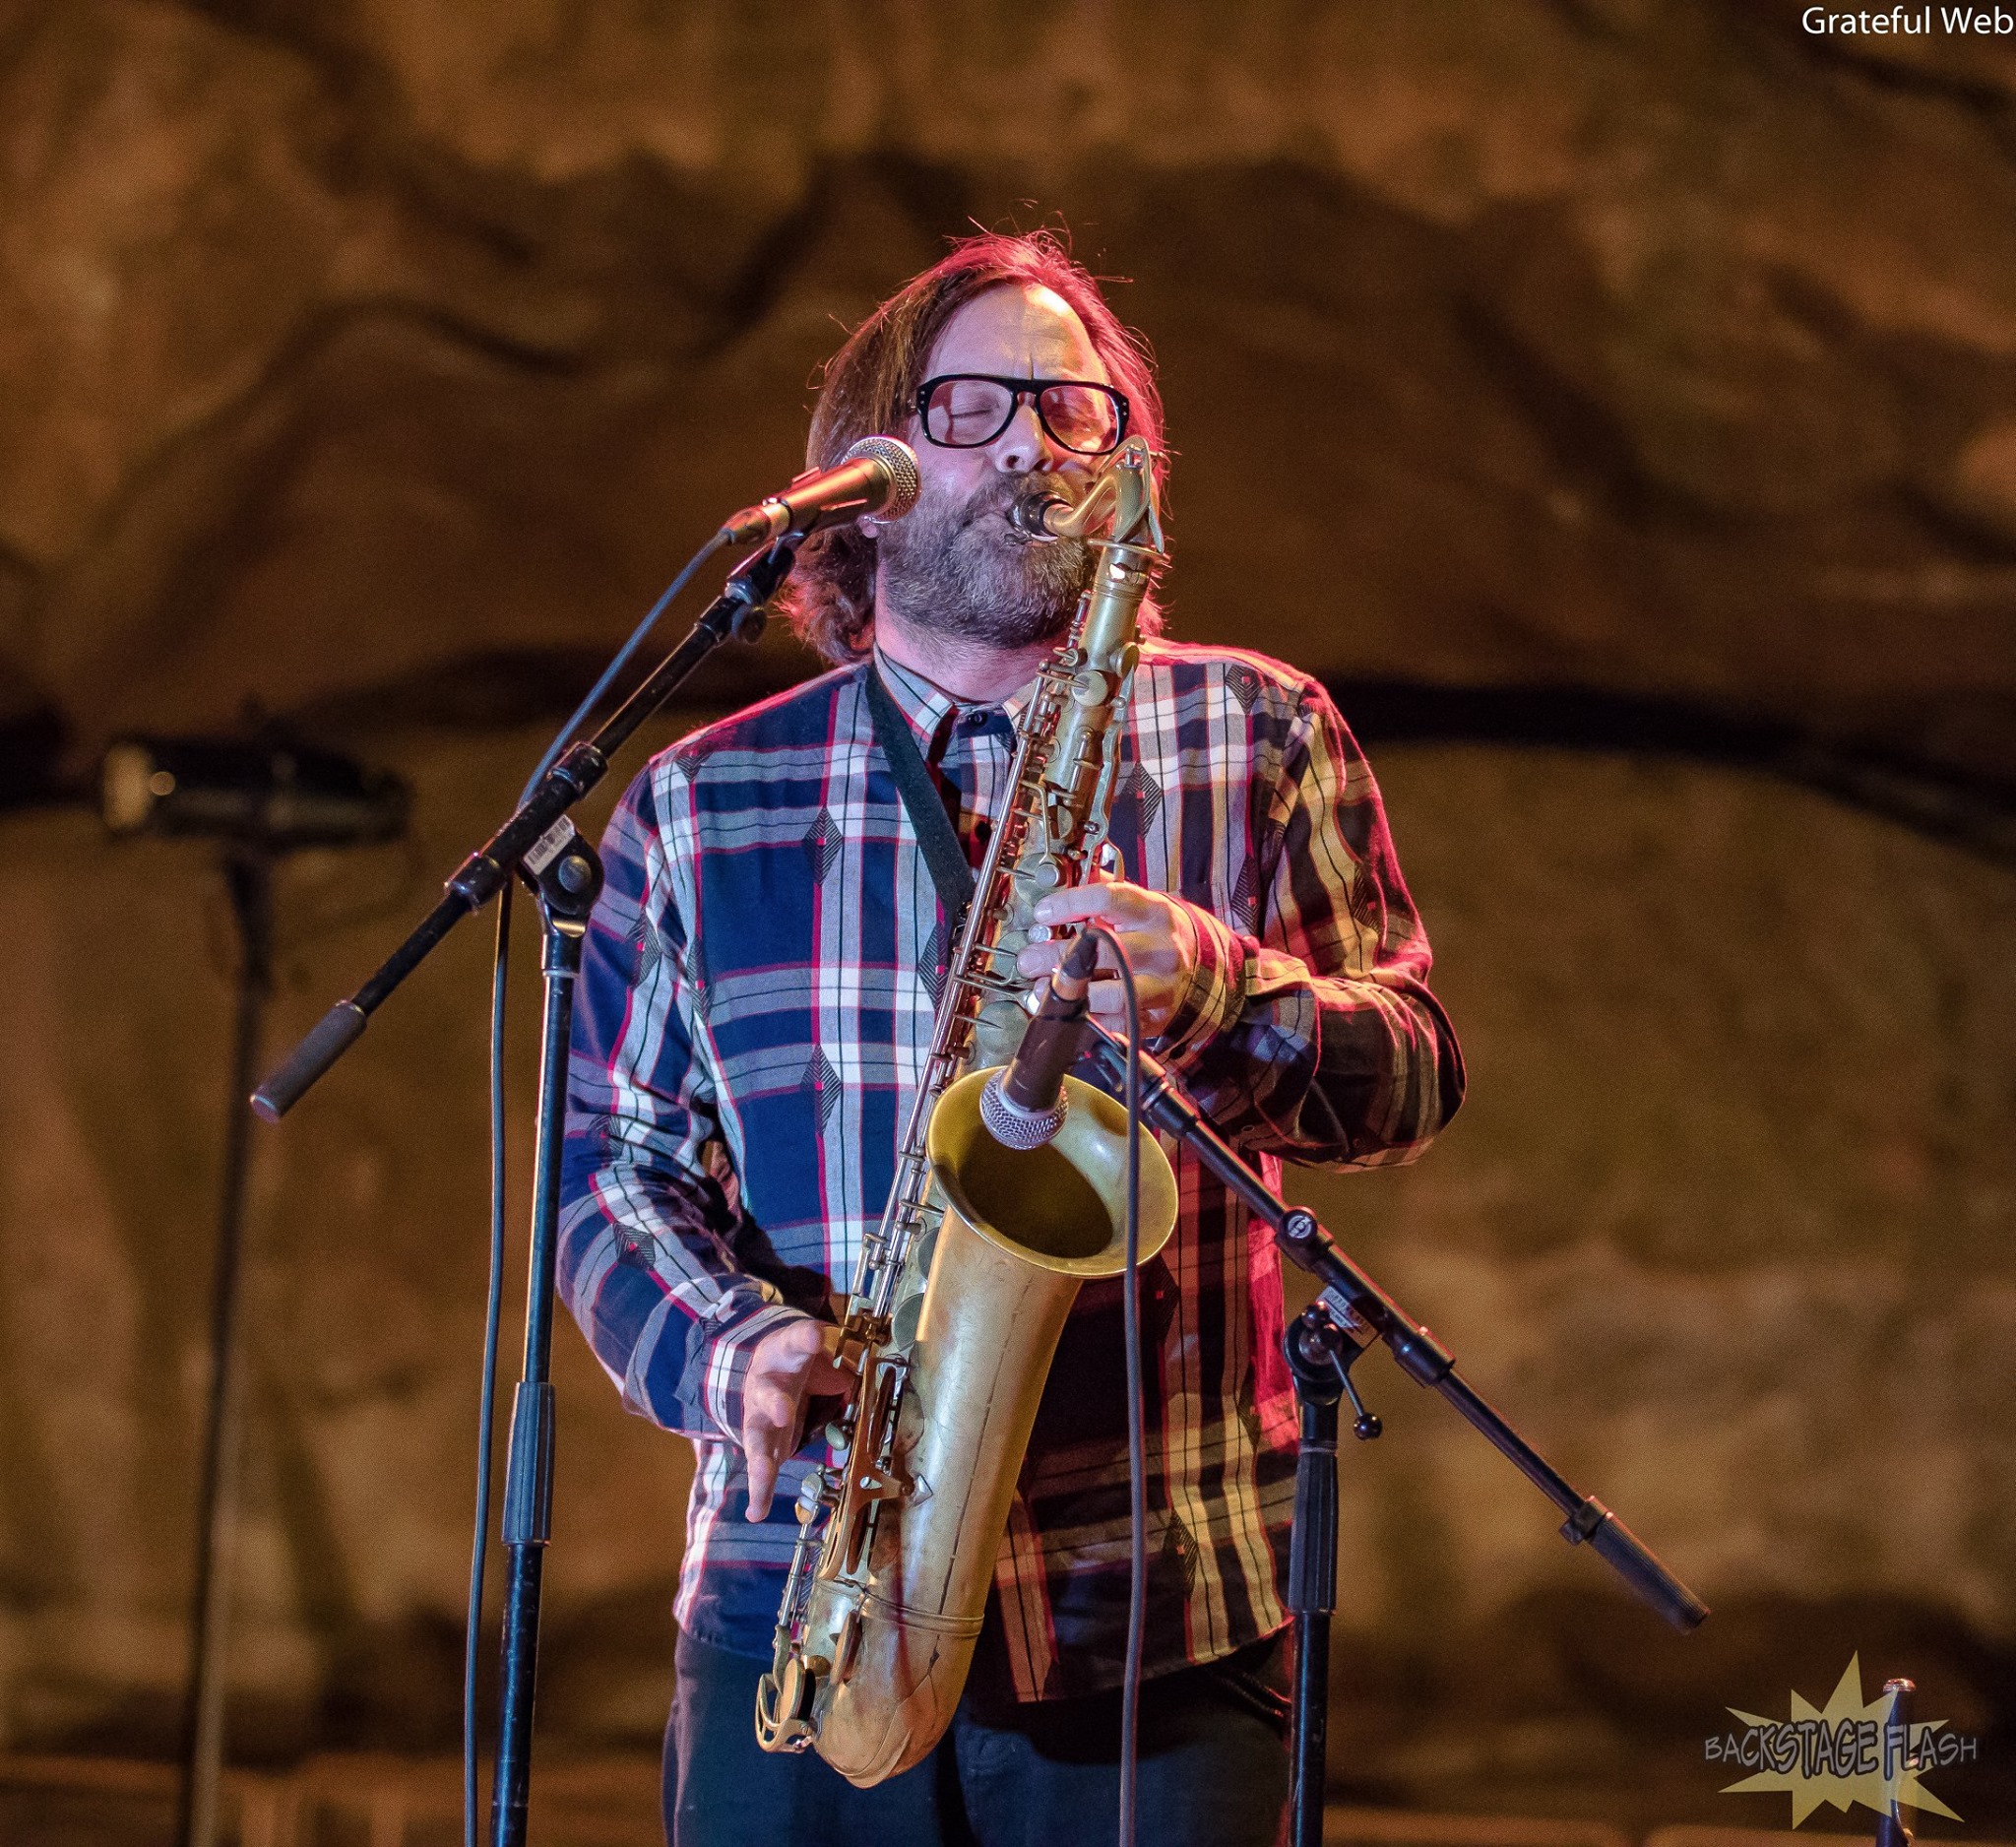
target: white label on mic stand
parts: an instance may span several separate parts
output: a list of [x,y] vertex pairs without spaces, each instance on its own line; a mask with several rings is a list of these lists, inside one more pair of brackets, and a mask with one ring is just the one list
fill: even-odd
[[566,850],[576,835],[571,819],[563,815],[529,848],[523,857],[522,863],[536,879]]

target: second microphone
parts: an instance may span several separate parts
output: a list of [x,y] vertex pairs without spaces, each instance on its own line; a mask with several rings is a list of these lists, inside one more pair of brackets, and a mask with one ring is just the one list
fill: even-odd
[[1060,966],[1053,972],[1045,996],[1011,1062],[983,1090],[978,1108],[982,1122],[997,1141],[1016,1149],[1033,1149],[1049,1143],[1062,1127],[1069,1104],[1062,1082],[1083,1050],[1089,1018],[1089,990],[1097,963],[1098,941],[1089,930],[1076,937]]

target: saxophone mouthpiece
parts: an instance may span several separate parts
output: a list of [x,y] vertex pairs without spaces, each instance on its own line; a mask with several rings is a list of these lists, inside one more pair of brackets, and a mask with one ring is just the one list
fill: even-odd
[[1008,516],[1009,525],[1026,540],[1041,542],[1053,542],[1059,536],[1049,528],[1049,520],[1070,510],[1070,503],[1058,495],[1043,492],[1017,498],[1009,507]]

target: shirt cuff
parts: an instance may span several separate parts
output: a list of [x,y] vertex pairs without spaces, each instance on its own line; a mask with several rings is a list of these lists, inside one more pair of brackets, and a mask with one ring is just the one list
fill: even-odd
[[1180,997],[1158,1041],[1162,1055],[1179,1065],[1200,1051],[1211,1039],[1234,1025],[1244,1008],[1251,946],[1213,915],[1192,904],[1185,906],[1197,937],[1197,959],[1188,987]]
[[712,1334],[694,1342],[679,1396],[697,1409],[739,1448],[742,1440],[743,1395],[748,1369],[758,1344],[772,1331],[790,1322],[813,1319],[798,1309],[759,1300],[740,1311],[730,1308]]

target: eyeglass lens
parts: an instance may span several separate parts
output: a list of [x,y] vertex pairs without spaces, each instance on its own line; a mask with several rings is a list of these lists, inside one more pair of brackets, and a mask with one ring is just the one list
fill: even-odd
[[[1017,395],[998,382],[974,376],[940,380],[926,404],[925,433],[932,442],[949,447],[980,447],[994,440],[1013,418]],[[1076,453],[1102,453],[1116,446],[1120,424],[1118,407],[1112,392],[1090,384],[1059,383],[1046,386],[1035,396],[1039,418],[1055,441]]]

